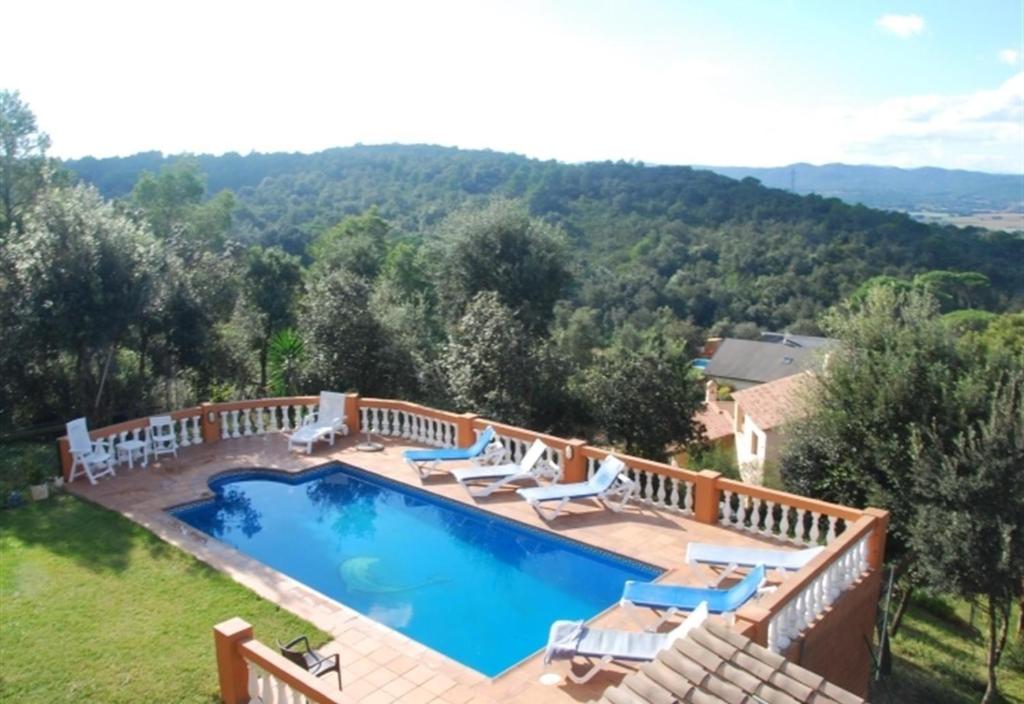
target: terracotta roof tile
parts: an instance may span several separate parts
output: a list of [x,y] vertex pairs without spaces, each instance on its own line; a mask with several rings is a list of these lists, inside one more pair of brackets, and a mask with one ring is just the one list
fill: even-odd
[[658,654],[657,659],[624,678],[619,685],[604,692],[600,700],[601,704],[669,704],[673,702],[698,704],[864,704],[864,700],[826,681],[822,677],[788,661],[718,623],[708,621]]
[[712,401],[704,406],[694,417],[694,421],[701,423],[704,427],[707,439],[712,441],[722,437],[734,435],[732,408],[733,402]]
[[800,373],[733,393],[733,399],[743,413],[749,415],[761,430],[767,430],[779,426],[788,421],[799,419],[807,414],[807,397],[813,388],[815,377],[810,373]]

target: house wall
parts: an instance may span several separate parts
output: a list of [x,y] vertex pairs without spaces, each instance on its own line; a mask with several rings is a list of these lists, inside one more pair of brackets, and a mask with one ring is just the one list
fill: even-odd
[[[748,415],[744,414],[739,431],[736,437],[736,457],[742,479],[748,483],[761,484],[763,470],[769,446],[773,440],[774,432],[761,430]],[[753,445],[755,436],[757,440],[756,452]]]

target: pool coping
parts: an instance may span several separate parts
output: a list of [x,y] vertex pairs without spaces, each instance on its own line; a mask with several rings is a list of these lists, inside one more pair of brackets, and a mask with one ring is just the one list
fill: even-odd
[[[160,513],[179,527],[183,535],[194,535],[203,543],[212,542],[221,550],[242,561],[258,564],[269,573],[294,585],[295,590],[313,597],[345,614],[348,620],[355,620],[423,649],[442,659],[452,667],[461,669],[484,682],[495,684],[543,654],[545,646],[533,651],[495,675],[489,676],[441,652],[374,619],[245,553],[213,536],[199,530],[179,518],[173,512],[215,501],[216,495],[210,485],[216,481],[227,480],[235,476],[258,475],[268,476],[297,484],[313,473],[332,470],[341,465],[404,491],[419,493],[433,500],[450,505],[457,510],[480,513],[491,519],[498,519],[530,532],[539,533],[548,538],[570,543],[583,549],[611,556],[656,572],[657,576],[651,581],[659,581],[668,575],[671,569],[640,560],[573,538],[559,534],[547,525],[535,526],[500,514],[475,504],[468,504],[414,485],[389,478],[372,471],[333,458],[321,463],[295,470],[264,467],[245,466],[218,471],[206,478],[206,488],[198,498],[162,507]],[[177,540],[170,540],[168,536],[160,535],[162,539],[188,552],[200,561],[238,581],[236,577],[217,563],[220,559],[214,555],[204,556]],[[307,614],[299,613],[277,600],[257,591],[258,595],[334,636],[331,628],[322,623],[318,623]],[[619,607],[618,600],[584,621],[588,623],[599,619]],[[252,589],[247,582],[242,585]]]

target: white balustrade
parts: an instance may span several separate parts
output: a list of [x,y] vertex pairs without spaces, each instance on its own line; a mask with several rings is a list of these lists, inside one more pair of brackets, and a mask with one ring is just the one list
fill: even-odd
[[293,688],[286,682],[250,660],[246,660],[248,668],[248,678],[247,691],[249,698],[249,704],[315,704],[315,701]]
[[858,580],[868,569],[868,553],[872,531],[868,531],[842,553],[836,557],[798,593],[794,595],[771,616],[768,625],[768,646],[773,652],[781,653],[835,601],[838,597]]
[[[505,448],[507,455],[506,461],[514,463],[518,463],[528,451],[533,442],[533,439],[526,440],[497,432],[496,437]],[[564,465],[562,452],[549,446],[541,457],[553,466],[558,468],[560,472],[564,472]],[[476,435],[478,438],[481,431],[477,430]]]
[[847,528],[842,518],[821,512],[789,506],[777,500],[762,499],[758,496],[748,495],[738,490],[722,490],[721,495],[719,524],[723,526],[758,535],[777,538],[799,545],[811,546],[830,543]]
[[[627,470],[630,477],[637,483],[637,487],[634,500],[655,507],[688,516],[693,515],[694,497],[694,483],[692,482],[649,469],[635,468],[627,464]],[[587,475],[588,479],[594,476],[603,458],[587,457]]]
[[452,422],[398,408],[389,408],[364,405],[360,407],[360,432],[392,437],[397,437],[436,447],[453,447],[457,445],[456,425]]
[[[238,410],[225,410],[219,411],[222,439],[245,437],[293,430],[300,426],[304,415],[317,409],[317,404],[286,404],[282,405],[260,406]],[[200,440],[192,439],[192,445],[202,441],[198,431],[200,418],[196,415],[195,420],[196,437]]]

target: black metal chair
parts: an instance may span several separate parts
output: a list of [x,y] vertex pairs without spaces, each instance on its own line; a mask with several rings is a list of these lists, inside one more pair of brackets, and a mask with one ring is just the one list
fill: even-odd
[[[277,641],[278,648],[282,656],[318,677],[333,672],[337,673],[339,690],[342,689],[342,683],[339,654],[325,656],[310,647],[308,638],[302,635],[285,644]],[[300,650],[299,645],[303,646]]]

